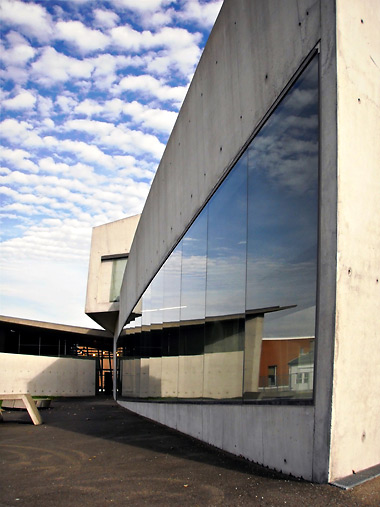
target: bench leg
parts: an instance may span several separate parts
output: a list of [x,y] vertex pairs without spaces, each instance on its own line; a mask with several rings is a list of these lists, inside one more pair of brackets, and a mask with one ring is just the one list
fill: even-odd
[[38,425],[42,424],[42,419],[35,403],[35,402],[30,394],[24,394],[26,395],[22,395],[22,399],[34,424],[34,425]]

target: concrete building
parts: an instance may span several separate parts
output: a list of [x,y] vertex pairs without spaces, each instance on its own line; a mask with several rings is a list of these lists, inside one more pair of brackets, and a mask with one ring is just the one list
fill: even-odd
[[[113,381],[120,405],[218,447],[283,472],[318,482],[332,481],[380,464],[380,356],[378,319],[380,284],[380,143],[380,45],[379,40],[380,4],[371,0],[226,0],[212,31],[160,163],[131,245],[125,240],[128,257],[118,303],[102,302],[101,317],[87,299],[87,313],[115,334],[114,352],[119,356],[118,374]],[[88,299],[95,294],[90,275]],[[121,253],[118,246],[106,253],[110,255]],[[99,249],[95,272],[99,272]]]
[[131,245],[140,216],[136,215],[93,228],[89,267],[85,313],[107,330],[114,332],[119,310],[119,301],[121,284]]

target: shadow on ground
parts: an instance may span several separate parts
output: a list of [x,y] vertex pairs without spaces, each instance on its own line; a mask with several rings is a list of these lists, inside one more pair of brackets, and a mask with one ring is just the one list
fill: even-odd
[[29,424],[28,414],[23,411],[4,413],[4,422],[0,427],[0,473],[1,489],[0,506],[20,505],[37,506],[105,505],[112,502],[121,505],[221,505],[225,506],[254,505],[304,505],[375,506],[380,505],[380,477],[349,491],[344,491],[328,485],[316,485],[290,478],[222,452],[182,434],[136,415],[118,406],[111,398],[64,399],[53,401],[51,409],[41,411],[44,421],[42,427]]

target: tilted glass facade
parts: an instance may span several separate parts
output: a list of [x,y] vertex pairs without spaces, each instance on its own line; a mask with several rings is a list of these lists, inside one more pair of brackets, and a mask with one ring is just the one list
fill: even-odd
[[318,235],[318,161],[319,139],[318,112],[318,55],[315,55],[287,92],[156,275],[142,297],[142,315],[127,325],[118,342],[120,371],[119,380],[119,393],[122,397],[158,400],[231,400],[312,399],[313,387]]

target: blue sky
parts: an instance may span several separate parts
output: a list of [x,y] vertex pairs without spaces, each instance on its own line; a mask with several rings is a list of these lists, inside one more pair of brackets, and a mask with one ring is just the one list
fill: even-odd
[[96,326],[84,313],[89,251],[92,227],[141,212],[154,175],[194,71],[222,2],[218,0],[90,0],[40,1],[0,0],[1,28],[0,59],[1,87],[0,151],[1,249],[0,276],[0,314],[75,325]]

